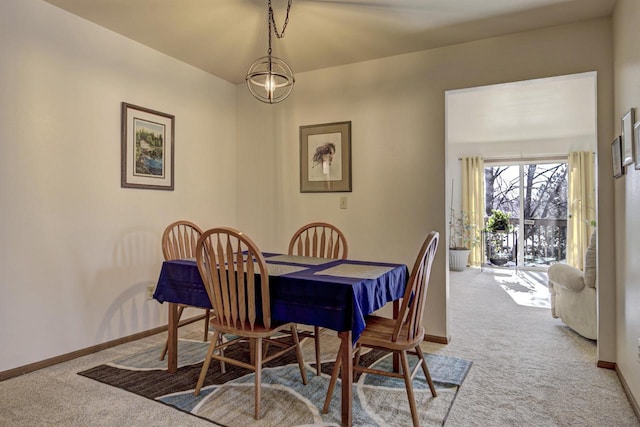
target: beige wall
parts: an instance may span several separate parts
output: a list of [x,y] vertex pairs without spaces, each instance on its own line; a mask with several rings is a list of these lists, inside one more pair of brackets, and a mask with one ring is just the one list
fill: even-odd
[[[166,307],[146,299],[146,287],[156,283],[161,263],[160,236],[165,225],[184,216],[209,227],[217,223],[236,223],[235,186],[217,185],[219,176],[233,176],[236,167],[235,146],[236,86],[230,84],[38,0],[0,0],[0,164],[0,318],[0,372],[166,324]],[[175,115],[175,192],[120,188],[120,104],[125,101]]]
[[[252,210],[256,205],[252,197],[240,196],[238,207],[240,226],[260,235],[265,246],[285,250],[287,237],[301,224],[314,220],[326,220],[339,226],[350,240],[350,257],[398,261],[412,264],[419,245],[429,230],[437,230],[444,236],[446,221],[445,193],[444,94],[447,90],[590,71],[598,72],[599,154],[607,158],[610,149],[612,94],[611,24],[607,18],[582,23],[523,33],[445,48],[297,74],[293,94],[284,102],[274,106],[266,117],[258,113],[264,108],[248,95],[246,89],[239,86],[238,107],[238,153],[250,153],[259,141],[264,156],[239,157],[244,168],[260,170],[260,176],[247,175],[239,179],[239,194],[249,194],[250,189],[272,195],[271,200],[261,199],[261,211],[276,212],[274,225]],[[299,192],[299,126],[352,120],[353,192],[348,194],[348,210],[339,210],[339,193],[312,194]],[[451,336],[446,310],[448,293],[444,243],[439,250],[433,272],[429,293],[427,333],[439,336]],[[602,265],[601,275],[611,275],[612,259]],[[605,217],[612,216],[608,202]],[[599,189],[611,194],[611,188]],[[614,360],[610,354],[603,360]]]
[[[640,226],[640,171],[629,165],[624,176],[615,180],[610,175],[605,178],[614,182],[615,190],[615,231],[616,285],[617,295],[615,308],[617,324],[616,344],[617,354],[617,365],[637,401],[640,400],[640,266],[638,259],[640,255],[640,242],[637,237]],[[640,17],[640,3],[636,0],[618,0],[614,16],[615,113],[614,118],[616,125],[609,139],[621,133],[620,119],[631,108],[636,108],[636,121],[640,102],[640,60],[638,24]]]
[[[412,263],[420,243],[431,228],[444,234],[446,223],[445,191],[444,94],[446,90],[590,71],[598,71],[598,122],[599,188],[599,218],[613,218],[613,184],[609,154],[613,125],[611,21],[603,19],[312,72],[298,74],[293,95],[281,105],[265,106],[249,96],[245,87],[232,85],[37,0],[1,0],[0,5],[0,219],[0,283],[5,296],[0,299],[0,341],[13,343],[0,352],[0,371],[59,355],[166,323],[165,307],[145,299],[146,287],[156,282],[160,264],[159,235],[169,221],[187,216],[206,227],[216,224],[238,225],[267,250],[285,250],[290,235],[300,224],[318,219],[334,222],[346,232],[352,257]],[[174,192],[120,189],[120,104],[123,100],[176,115],[176,188]],[[353,193],[346,193],[349,209],[339,210],[339,193],[299,194],[298,126],[345,120],[353,121]],[[443,244],[436,259],[429,297],[428,333],[449,337],[446,311],[448,292]],[[601,291],[600,360],[615,360],[614,291]],[[617,342],[625,342],[621,367],[633,372],[630,340],[638,334],[624,324],[632,318],[628,310]],[[600,227],[600,253],[613,254],[613,227],[603,220]],[[599,282],[614,283],[613,256],[600,256]],[[632,177],[616,181],[616,193],[631,192]],[[622,95],[634,94],[626,70],[621,78],[627,85]],[[627,297],[637,306],[638,295],[628,286]],[[634,103],[619,101],[616,114]],[[623,33],[631,39],[631,21]],[[630,373],[637,394],[639,380]],[[634,8],[628,0],[621,8]]]

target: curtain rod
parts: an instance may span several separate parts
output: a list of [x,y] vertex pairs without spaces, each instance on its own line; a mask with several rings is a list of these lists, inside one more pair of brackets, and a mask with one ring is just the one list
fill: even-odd
[[[507,157],[487,157],[483,158],[485,164],[488,163],[497,163],[520,162],[548,161],[568,161],[568,155],[553,155],[551,156],[529,156]],[[463,158],[458,158],[459,162]]]

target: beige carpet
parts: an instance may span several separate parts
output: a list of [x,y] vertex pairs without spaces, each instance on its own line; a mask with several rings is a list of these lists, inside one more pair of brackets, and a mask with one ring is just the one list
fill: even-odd
[[[448,345],[426,344],[427,352],[472,360],[473,365],[462,386],[447,418],[446,426],[640,426],[614,372],[597,368],[594,342],[584,339],[550,316],[548,309],[517,305],[490,272],[471,269],[461,273],[451,272],[450,305],[450,323],[452,342]],[[167,335],[162,334],[48,368],[0,383],[0,426],[212,426],[208,422],[150,400],[78,375],[77,372],[120,358],[147,347],[150,343],[161,344]],[[182,335],[191,333],[186,329],[190,327],[180,329]],[[503,270],[500,274],[513,274]]]
[[511,282],[511,289],[525,290],[514,285],[520,280],[527,284],[537,276],[539,284],[545,284],[545,275],[522,272],[518,279],[511,270],[490,270],[468,269],[464,272],[451,272],[450,319],[452,342],[446,346],[430,344],[426,347],[429,352],[460,357],[474,362],[447,420],[446,426],[639,426],[640,425],[614,371],[596,368],[596,343],[578,335],[557,319],[552,319],[549,309],[517,304],[512,296],[502,286]]

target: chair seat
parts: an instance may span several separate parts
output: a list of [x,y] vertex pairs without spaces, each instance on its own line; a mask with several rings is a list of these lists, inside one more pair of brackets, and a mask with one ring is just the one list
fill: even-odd
[[422,341],[424,336],[424,328],[420,326],[419,333],[411,340],[407,340],[408,332],[407,326],[403,327],[397,340],[392,342],[392,337],[397,320],[373,315],[367,317],[365,330],[362,333],[358,341],[363,346],[382,348],[392,350],[405,350],[412,349]]

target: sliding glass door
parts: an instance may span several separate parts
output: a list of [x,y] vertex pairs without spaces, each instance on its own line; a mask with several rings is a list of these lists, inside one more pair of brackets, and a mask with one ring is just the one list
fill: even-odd
[[555,160],[547,162],[494,163],[490,164],[485,163],[485,203],[486,207],[485,218],[491,216],[493,210],[500,210],[510,214],[510,221],[517,233],[518,238],[517,253],[519,267],[533,269],[546,268],[550,263],[564,260],[566,256],[567,208],[567,163]]

